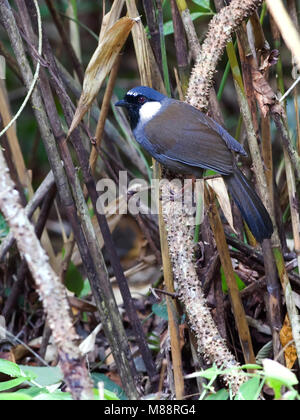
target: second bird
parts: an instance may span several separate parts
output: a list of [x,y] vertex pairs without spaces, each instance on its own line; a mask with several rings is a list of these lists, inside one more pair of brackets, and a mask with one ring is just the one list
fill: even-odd
[[149,87],[139,86],[128,91],[124,99],[114,105],[125,107],[128,112],[133,133],[138,143],[153,157],[159,162],[173,172],[201,177],[203,169],[211,169],[221,174],[233,198],[250,229],[257,241],[262,242],[265,238],[270,238],[273,232],[273,226],[269,215],[261,200],[250,183],[237,166],[233,152],[246,155],[244,148],[224,129],[212,119],[187,103],[171,99]]

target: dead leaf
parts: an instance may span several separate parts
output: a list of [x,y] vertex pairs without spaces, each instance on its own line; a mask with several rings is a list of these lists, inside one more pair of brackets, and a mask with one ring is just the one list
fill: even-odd
[[264,74],[269,68],[277,63],[279,59],[280,54],[278,50],[275,49],[270,51],[270,50],[263,52],[262,56],[261,63],[259,70]]
[[99,324],[93,331],[79,346],[80,351],[85,355],[93,351],[95,347],[96,339],[97,335],[102,328],[102,324]]
[[81,312],[89,312],[93,313],[97,311],[98,310],[97,307],[89,302],[82,299],[78,298],[74,296],[68,296],[68,300],[71,307],[76,309]]
[[256,69],[252,69],[252,78],[255,95],[262,113],[265,118],[268,114],[271,107],[277,102],[277,98],[271,87],[265,78],[263,73]]
[[114,358],[112,353],[110,349],[111,348],[109,348],[105,350],[105,354],[106,356],[104,360],[104,361],[107,367],[108,366],[109,366],[113,364],[114,362],[115,364],[114,359]]
[[[290,342],[293,340],[292,330],[290,322],[288,315],[286,315],[283,325],[283,326],[280,332],[280,340],[283,347],[284,347]],[[292,345],[287,346],[284,351],[286,364],[287,368],[291,369],[297,359],[297,353],[294,344],[290,344]]]
[[123,386],[120,376],[117,372],[108,372],[106,375],[110,380],[114,382],[122,388]]
[[19,344],[15,346],[11,349],[11,352],[15,360],[15,362],[17,362],[21,360],[26,356],[30,354],[30,350],[28,348],[21,344]]
[[106,76],[110,71],[116,58],[124,44],[133,26],[138,18],[134,19],[127,17],[123,17],[116,22],[103,36],[101,41],[92,57],[86,70],[83,85],[83,90],[70,128],[68,134],[68,138],[72,132],[79,124],[85,114],[89,109],[92,103],[96,97]]
[[[56,346],[53,342],[53,336],[51,336],[47,346],[46,352],[43,358],[45,362],[49,363],[49,364],[57,360],[58,355],[58,351]],[[43,338],[42,336],[39,336],[28,343],[29,346],[36,351],[39,352],[40,349],[42,344]]]
[[215,178],[205,180],[212,189],[213,189],[217,196],[218,201],[225,216],[230,226],[235,233],[236,233],[233,223],[233,218],[231,206],[229,197],[227,189],[225,184],[223,178],[219,177]]
[[120,17],[125,0],[114,0],[114,1],[110,10],[103,18],[99,37],[99,44],[103,39],[104,34],[105,36],[106,31],[110,29],[113,25],[119,18]]
[[276,95],[268,82],[265,77],[265,71],[261,71],[253,68],[251,69],[252,75],[252,79],[255,96],[261,111],[265,118],[271,110],[273,114],[276,113],[283,116],[284,111],[282,107],[279,103]]

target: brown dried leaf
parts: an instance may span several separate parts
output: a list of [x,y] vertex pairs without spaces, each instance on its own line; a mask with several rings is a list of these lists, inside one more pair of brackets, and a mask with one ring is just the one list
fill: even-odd
[[122,9],[124,5],[125,0],[114,0],[114,1],[109,12],[103,17],[99,38],[99,44],[103,39],[103,37],[105,34],[113,25],[119,18],[121,14]]
[[[286,315],[283,326],[280,332],[280,340],[283,347],[284,347],[293,340],[292,330],[290,322],[288,315]],[[285,359],[287,368],[291,369],[297,359],[297,353],[294,344],[291,344],[285,348]]]
[[79,346],[80,349],[83,355],[85,355],[95,350],[96,340],[97,335],[102,328],[102,324],[98,324],[98,325],[89,335],[89,336],[84,339]]
[[274,106],[277,102],[276,96],[271,87],[265,78],[263,73],[255,69],[252,69],[252,78],[255,95],[263,115],[265,117],[269,114],[270,108]]
[[259,69],[263,74],[272,66],[276,64],[278,62],[280,54],[278,50],[274,49],[275,50],[268,51],[262,54],[262,63]]
[[233,218],[231,206],[229,197],[227,189],[223,179],[220,177],[216,177],[218,178],[214,178],[206,180],[209,186],[213,189],[216,194],[218,201],[227,220],[230,226],[235,233],[236,233],[233,223]]
[[116,22],[103,36],[101,41],[91,59],[86,71],[83,86],[83,90],[67,137],[69,137],[72,132],[78,125],[96,97],[105,78],[111,69],[117,56],[124,44],[136,20],[128,17],[123,17]]

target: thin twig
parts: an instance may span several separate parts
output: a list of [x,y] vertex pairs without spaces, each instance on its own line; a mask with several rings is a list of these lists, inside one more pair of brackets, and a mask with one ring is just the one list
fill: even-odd
[[110,107],[110,103],[117,76],[120,63],[120,54],[114,63],[110,74],[105,92],[102,103],[100,116],[97,125],[95,139],[96,143],[96,147],[92,147],[90,156],[89,161],[92,173],[94,173],[96,165],[97,157],[97,148],[101,148],[101,143],[104,131],[105,123]]

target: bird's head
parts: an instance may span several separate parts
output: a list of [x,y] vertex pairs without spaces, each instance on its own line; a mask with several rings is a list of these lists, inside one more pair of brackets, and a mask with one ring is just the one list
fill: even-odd
[[134,129],[141,120],[142,123],[146,123],[153,118],[160,109],[162,105],[162,101],[167,97],[152,88],[143,86],[139,86],[132,89],[128,91],[124,98],[116,103],[115,106],[125,107],[127,110],[130,118],[131,128]]

